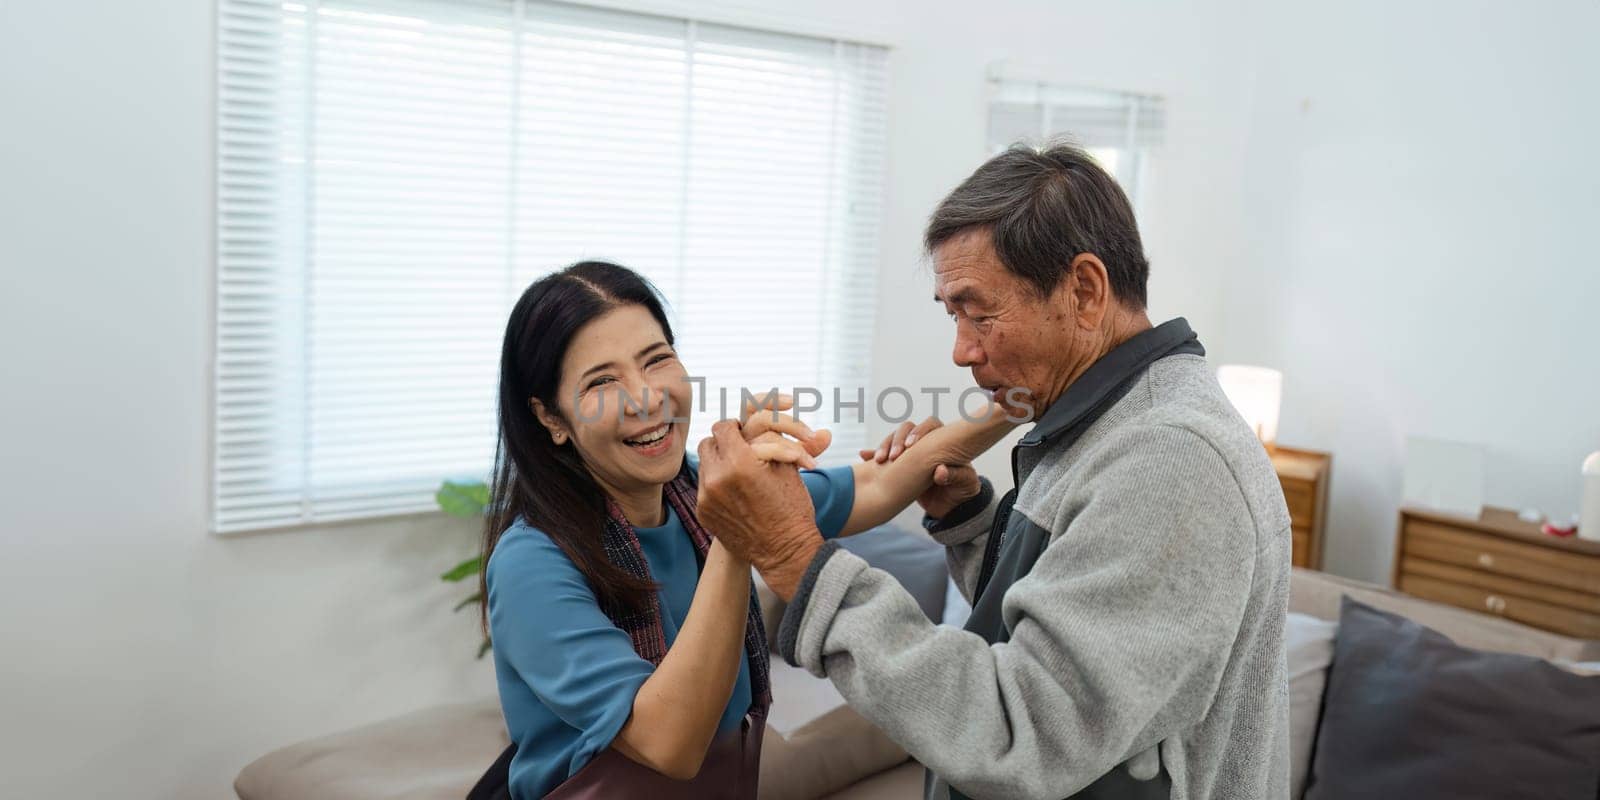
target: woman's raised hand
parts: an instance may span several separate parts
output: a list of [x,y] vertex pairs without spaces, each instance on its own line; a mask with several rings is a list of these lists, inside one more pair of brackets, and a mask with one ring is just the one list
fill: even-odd
[[798,467],[817,468],[815,457],[825,451],[831,443],[831,433],[827,430],[813,430],[791,414],[782,413],[794,407],[794,400],[789,395],[770,392],[758,397],[748,398],[743,402],[740,416],[741,432],[758,458],[765,461],[792,464]]

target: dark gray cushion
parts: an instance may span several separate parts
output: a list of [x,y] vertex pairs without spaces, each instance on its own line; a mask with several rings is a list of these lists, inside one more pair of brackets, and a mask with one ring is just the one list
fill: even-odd
[[837,540],[842,547],[867,561],[870,566],[888,572],[911,594],[925,614],[936,623],[943,618],[948,572],[943,547],[925,535],[910,532],[892,525],[883,525],[851,537],[843,537]]
[[1357,798],[1585,798],[1600,797],[1600,678],[1578,676],[1534,657],[1469,650],[1417,623],[1344,598],[1307,791],[1306,800]]

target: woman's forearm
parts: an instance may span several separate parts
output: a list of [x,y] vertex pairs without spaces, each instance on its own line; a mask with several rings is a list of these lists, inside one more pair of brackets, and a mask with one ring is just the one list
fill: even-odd
[[636,694],[631,716],[612,745],[631,759],[675,779],[686,780],[697,774],[730,698],[743,658],[743,646],[749,605],[750,566],[727,552],[718,541],[712,543],[686,619],[665,658]]
[[1018,424],[997,410],[981,422],[963,418],[922,435],[913,447],[906,448],[897,459],[883,463],[867,461],[854,464],[855,502],[843,529],[845,535],[858,533],[889,521],[932,485],[934,472],[939,465],[967,464],[1009,434]]

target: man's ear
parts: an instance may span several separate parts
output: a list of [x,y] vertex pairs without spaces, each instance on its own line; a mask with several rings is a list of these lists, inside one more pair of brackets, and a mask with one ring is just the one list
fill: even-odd
[[529,398],[530,407],[536,418],[549,432],[553,441],[558,445],[565,444],[570,437],[570,432],[560,415],[550,410],[538,398]]
[[1082,329],[1091,330],[1099,329],[1113,303],[1108,271],[1102,261],[1093,253],[1082,253],[1074,258],[1069,268],[1069,274],[1061,284],[1070,294],[1071,305],[1076,311],[1076,326]]

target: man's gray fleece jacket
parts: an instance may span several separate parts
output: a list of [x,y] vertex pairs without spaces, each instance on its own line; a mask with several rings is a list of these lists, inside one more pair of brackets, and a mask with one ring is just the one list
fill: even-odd
[[778,643],[787,661],[832,680],[848,702],[928,768],[928,798],[1285,798],[1288,793],[1288,710],[1284,637],[1291,544],[1290,524],[1280,486],[1265,451],[1229,404],[1186,321],[1177,319],[1138,335],[1099,360],[1049,408],[1012,454],[1017,489],[999,501],[985,481],[983,494],[926,527],[946,548],[951,572],[975,608],[966,630],[932,624],[896,580],[829,542],[814,560],[781,625]]

